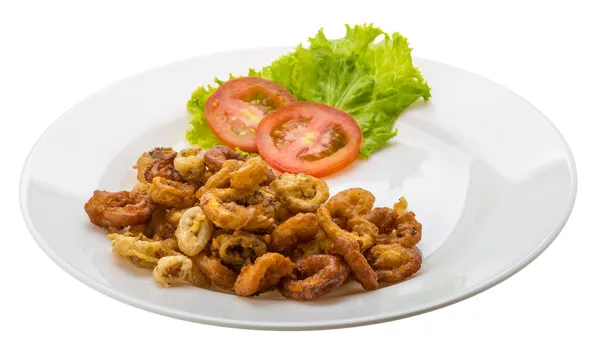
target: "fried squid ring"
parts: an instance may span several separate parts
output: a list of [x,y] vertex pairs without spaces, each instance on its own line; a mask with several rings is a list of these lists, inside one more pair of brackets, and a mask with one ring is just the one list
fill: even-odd
[[350,216],[350,214],[344,211],[356,212],[360,215],[364,215],[370,212],[373,207],[375,200],[375,196],[370,192],[361,188],[351,188],[340,192],[329,199],[326,204],[326,207],[332,212],[336,209],[342,211],[341,215],[346,216]]
[[325,182],[315,177],[303,174],[293,174],[285,173],[273,181],[270,185],[274,191],[277,199],[281,202],[292,212],[297,213],[316,212],[320,205],[326,202],[329,197],[329,188]]
[[131,191],[133,193],[138,193],[144,196],[148,197],[148,190],[151,184],[150,184],[146,182],[141,182],[134,185],[134,186]]
[[156,160],[165,157],[169,156],[176,153],[172,148],[168,147],[156,147],[148,151],[143,153],[138,159],[136,163],[137,164],[132,167],[138,171],[137,176],[138,181],[142,183],[146,183],[147,181],[145,175],[147,168]]
[[214,240],[220,244],[218,253],[221,260],[225,263],[236,266],[246,265],[254,262],[254,260],[267,252],[267,246],[260,236],[239,230],[230,235],[226,234],[220,236]]
[[153,212],[151,221],[146,224],[145,234],[151,237],[156,240],[161,240],[173,237],[175,230],[177,226],[173,226],[168,222],[166,217],[168,208],[159,204]]
[[343,284],[350,274],[350,269],[346,263],[340,258],[336,256],[323,254],[302,258],[296,264],[296,269],[297,279],[286,277],[281,279],[278,286],[280,293],[287,298],[302,301],[313,300],[331,292],[339,287]]
[[379,283],[397,283],[407,279],[420,270],[422,263],[422,258],[420,254],[416,249],[403,246],[399,244],[380,244],[372,247],[367,251],[366,256],[367,260],[372,267],[376,271]]
[[266,253],[261,256],[252,264],[243,267],[235,283],[234,288],[237,295],[242,296],[250,296],[257,295],[275,288],[282,278],[291,274],[294,268],[294,265],[289,258],[277,253]]
[[361,237],[365,237],[374,238],[378,235],[378,228],[374,224],[363,218],[359,216],[353,216],[346,220],[346,225],[349,230],[354,233]]
[[357,216],[351,217],[347,222],[350,230],[343,229],[339,225],[335,223],[329,210],[324,206],[322,206],[318,209],[317,214],[319,225],[327,235],[329,238],[336,239],[340,237],[348,237],[356,241],[360,244],[361,250],[363,251],[373,245],[373,235],[376,234],[377,228],[371,223]]
[[185,254],[189,256],[194,256],[204,249],[210,240],[213,228],[213,224],[207,219],[200,207],[192,207],[184,212],[180,220],[175,233],[177,240],[179,249]]
[[159,259],[166,256],[179,254],[173,248],[171,243],[167,241],[151,241],[142,234],[134,235],[131,233],[120,234],[114,233],[106,236],[111,240],[111,246],[114,253],[122,257],[127,258],[133,262],[137,267],[144,268],[153,268],[158,263]]
[[202,183],[205,179],[205,175],[206,171],[204,155],[205,151],[199,148],[187,148],[180,151],[175,158],[173,164],[175,170],[179,173],[182,178],[191,183],[198,185]]
[[393,209],[399,214],[401,214],[406,211],[406,210],[408,207],[408,203],[405,197],[401,197],[398,202],[397,202],[393,205]]
[[[369,242],[363,246],[363,250],[372,244],[372,239],[378,235],[378,228],[372,223],[360,215],[364,211],[371,208],[374,202],[374,196],[369,192],[358,188],[354,188],[348,191],[342,191],[331,199],[325,204],[325,208],[329,211],[333,222],[342,230],[355,233]],[[337,237],[329,233],[332,238]]]
[[228,236],[232,235],[236,231],[220,228],[216,226],[215,227],[212,233],[212,239],[210,242],[210,252],[214,255],[218,257],[219,256],[218,252],[223,242],[230,238]]
[[206,151],[204,155],[205,163],[209,170],[213,172],[217,172],[220,171],[224,163],[228,160],[246,161],[247,158],[234,150],[225,146],[219,145],[213,147]]
[[306,243],[302,243],[297,246],[293,253],[293,257],[296,261],[301,258],[307,257],[312,255],[323,254],[330,248],[334,241],[319,227],[317,233],[315,237],[312,241]]
[[160,241],[167,252],[171,253],[178,252],[180,251],[177,242],[177,240],[173,238],[168,238]]
[[241,229],[250,230],[265,229],[271,227],[274,222],[273,216],[274,212],[273,208],[259,198],[259,192],[246,191],[228,188],[226,189],[214,189],[210,190],[201,197],[200,204],[207,218],[220,228],[236,230]]
[[148,195],[152,202],[169,207],[180,209],[193,206],[195,200],[195,189],[193,185],[185,183],[170,180],[160,177],[154,177],[148,191]]
[[171,225],[176,228],[179,224],[179,220],[180,221],[183,214],[187,209],[179,209],[171,208],[167,210],[166,217],[166,221]]
[[205,184],[197,191],[196,196],[199,199],[207,192],[212,189],[222,188],[226,188],[230,186],[231,180],[231,174],[239,169],[243,166],[244,162],[235,160],[227,160],[222,166],[220,170],[209,177]]
[[150,221],[152,215],[153,207],[149,200],[144,196],[138,193],[125,191],[113,192],[95,190],[92,197],[85,203],[84,208],[89,218],[91,223],[104,228],[113,227],[121,228],[129,226],[144,224]]
[[398,215],[394,223],[395,229],[389,234],[377,237],[375,240],[375,244],[392,244],[396,243],[406,247],[414,247],[420,242],[422,235],[422,225],[416,220],[414,212],[409,211]]
[[161,257],[153,271],[153,275],[157,283],[166,287],[170,287],[174,284],[185,283],[189,283],[195,286],[203,288],[209,288],[211,284],[211,280],[193,264],[192,260],[185,256],[181,255]]
[[262,214],[268,218],[269,227],[265,224],[258,227],[251,223],[244,228],[242,228],[251,231],[257,231],[262,233],[266,233],[271,231],[274,227],[275,203],[274,197],[270,195],[267,191],[260,190],[253,193],[243,201],[241,203],[246,205],[246,206],[255,208],[259,210]]
[[358,242],[347,237],[339,237],[334,241],[332,245],[326,252],[329,254],[342,256],[350,268],[355,278],[362,286],[366,291],[378,289],[378,277],[374,270],[370,266],[366,259],[361,252]]
[[278,201],[272,188],[268,186],[261,186],[258,192],[255,197],[267,205],[273,208],[274,218],[277,225],[294,216],[296,214],[291,212],[279,201]]
[[289,253],[296,248],[299,243],[305,243],[313,240],[319,229],[317,217],[314,213],[299,213],[283,222],[272,231],[269,246],[268,244],[269,251],[276,252],[284,252]]
[[388,234],[392,232],[395,228],[398,215],[396,211],[391,208],[385,207],[377,207],[372,210],[364,216],[364,219],[374,224],[378,229],[378,234]]
[[422,235],[422,225],[417,220],[414,212],[408,211],[410,212],[405,212],[399,215],[396,221],[396,234],[399,239],[400,244],[406,247],[412,247],[416,245],[420,242]]
[[286,221],[288,219],[294,216],[295,214],[286,208],[281,202],[277,201],[275,202],[274,203],[274,213],[275,211],[274,217],[276,222],[278,223],[282,223]]
[[144,174],[145,179],[148,183],[152,182],[153,178],[160,177],[174,181],[182,182],[184,180],[182,176],[175,170],[174,163],[177,153],[175,153],[159,158],[155,160],[149,165],[147,167]]
[[239,169],[231,173],[230,180],[230,185],[232,188],[244,190],[257,190],[261,183],[265,182],[269,176],[269,167],[260,157],[252,157],[245,162]]
[[199,255],[192,257],[194,263],[214,284],[223,289],[232,290],[236,282],[237,274],[233,271],[221,263],[220,259],[213,257],[209,257],[203,253],[200,253]]

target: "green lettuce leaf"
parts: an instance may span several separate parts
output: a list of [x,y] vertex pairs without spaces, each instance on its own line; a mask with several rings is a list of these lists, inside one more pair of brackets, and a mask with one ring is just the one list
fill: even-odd
[[234,150],[238,153],[242,155],[242,156],[249,157],[255,157],[260,156],[258,155],[260,154],[256,153],[247,152],[243,150],[238,147],[237,146]]
[[[398,33],[388,34],[371,24],[352,26],[346,25],[346,35],[339,39],[327,39],[322,29],[313,37],[309,39],[309,48],[298,45],[294,51],[279,58],[269,65],[260,70],[249,69],[248,75],[267,78],[283,86],[299,100],[317,102],[332,106],[347,112],[358,122],[363,134],[363,142],[360,153],[363,158],[367,158],[389,140],[397,135],[394,125],[397,119],[404,110],[420,98],[427,102],[431,98],[430,88],[412,62],[411,51],[407,39]],[[208,96],[216,89],[210,85],[197,90],[188,104],[188,109],[195,115],[192,121],[193,129],[188,131],[187,138],[192,144],[213,143],[213,139],[206,133],[206,129],[210,130],[204,121],[202,108]],[[374,42],[380,35],[382,40]],[[216,78],[216,84],[223,83]]]
[[187,104],[188,112],[193,116],[190,122],[193,127],[186,132],[186,138],[189,143],[194,144],[206,149],[221,144],[221,143],[212,131],[205,120],[204,105],[209,97],[217,88],[210,85],[198,88],[192,95]]

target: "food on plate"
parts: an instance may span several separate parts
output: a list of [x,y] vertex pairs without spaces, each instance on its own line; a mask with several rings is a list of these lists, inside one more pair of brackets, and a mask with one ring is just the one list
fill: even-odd
[[209,220],[219,227],[224,229],[235,230],[241,229],[250,230],[266,229],[272,226],[274,222],[274,210],[268,200],[264,200],[260,193],[247,190],[240,190],[232,188],[226,188],[222,189],[211,189],[200,197],[200,206]]
[[294,213],[309,212],[313,213],[330,197],[329,189],[325,182],[311,176],[303,174],[293,174],[285,173],[273,181],[270,186],[274,191],[276,196],[288,210]]
[[205,178],[206,171],[205,160],[205,151],[198,148],[189,148],[178,152],[173,162],[173,166],[177,173],[186,181],[197,185],[202,183]]
[[153,207],[149,199],[138,193],[125,191],[113,192],[95,190],[93,195],[84,206],[85,210],[89,217],[91,222],[102,227],[118,227],[133,226],[146,223],[151,219]]
[[183,178],[181,174],[175,169],[174,164],[174,160],[177,155],[178,154],[174,153],[169,155],[161,157],[156,159],[147,166],[144,175],[145,178],[148,183],[151,183],[155,177],[159,177],[175,181],[181,181]]
[[261,158],[253,157],[244,162],[239,169],[231,173],[230,178],[230,186],[235,189],[244,190],[255,190],[269,178],[269,172],[270,170],[268,166]]
[[168,157],[176,153],[172,148],[168,147],[156,147],[143,153],[139,158],[133,168],[138,170],[137,178],[141,183],[150,182],[146,180],[146,171],[149,166],[153,164],[155,160],[158,160],[162,158]]
[[256,130],[256,144],[258,151],[267,163],[279,171],[293,173],[302,173],[319,177],[337,172],[351,164],[358,156],[362,140],[362,133],[356,121],[349,114],[330,106],[309,102],[295,102],[270,113],[262,119]]
[[192,258],[195,264],[199,267],[202,272],[206,274],[215,285],[223,289],[230,290],[234,287],[238,274],[232,269],[223,264],[221,260],[213,256],[209,256],[203,253],[200,254]]
[[317,217],[314,213],[298,213],[279,224],[272,232],[268,246],[269,250],[274,252],[289,253],[301,243],[305,243],[311,241],[316,235],[319,229]]
[[262,236],[253,233],[240,230],[236,230],[231,234],[222,234],[215,238],[213,244],[215,244],[218,249],[218,254],[222,261],[227,264],[241,267],[248,264],[252,264],[256,259],[267,252],[267,246]]
[[[350,237],[360,245],[363,251],[372,246],[375,239],[378,235],[377,229],[374,225],[355,213],[342,212],[340,217],[333,217],[331,212],[327,208],[327,206],[323,206],[318,209],[317,213],[319,224],[327,236],[331,238]],[[333,211],[335,215],[337,212]]]
[[203,249],[204,249],[210,240],[214,225],[207,218],[200,207],[196,206],[188,209],[181,215],[175,233],[179,249],[185,254],[189,256],[195,256]]
[[148,189],[147,193],[150,200],[154,203],[178,209],[189,207],[195,202],[195,189],[194,185],[161,177],[154,177]]
[[422,258],[419,252],[413,247],[409,247],[393,243],[395,244],[381,244],[373,246],[367,251],[366,256],[368,262],[375,271],[379,282],[386,282],[393,283],[402,281],[408,278],[418,271],[422,264]]
[[287,298],[302,301],[313,300],[331,292],[341,286],[350,275],[350,269],[346,263],[339,257],[331,255],[321,254],[317,254],[300,259],[296,263],[295,276],[283,278],[279,284],[279,290],[282,295]]
[[219,170],[208,178],[204,184],[196,193],[197,199],[201,198],[203,194],[212,189],[223,188],[229,187],[231,178],[231,174],[241,168],[244,162],[237,160],[227,160],[221,165]]
[[327,249],[327,253],[341,256],[350,268],[356,279],[362,286],[366,290],[373,290],[378,288],[377,273],[372,269],[364,256],[361,252],[359,242],[349,237],[340,236],[334,240],[331,246]]
[[214,173],[218,172],[222,167],[227,160],[231,160],[244,161],[247,159],[245,156],[226,146],[218,145],[211,148],[205,152],[204,157],[206,166],[208,170]]
[[[294,51],[283,55],[261,69],[249,69],[246,75],[236,76],[232,75],[226,80],[215,79],[215,84],[207,84],[194,90],[186,106],[192,116],[191,127],[185,134],[187,141],[205,149],[222,144],[250,152],[258,152],[274,167],[286,172],[312,174],[316,176],[331,174],[356,159],[358,151],[361,158],[366,159],[397,135],[396,121],[403,111],[420,99],[430,101],[431,89],[413,62],[408,40],[397,32],[389,34],[371,24],[352,26],[346,25],[346,35],[338,39],[328,39],[321,28],[314,37],[308,39],[308,47],[298,45]],[[331,117],[346,123],[353,123],[358,129],[359,136],[344,127],[340,135],[336,129],[320,128],[316,131],[307,131],[308,125],[303,124],[307,111],[298,111],[306,104],[331,107],[330,113],[339,112]],[[283,113],[288,115],[293,131],[282,134],[278,145],[272,139]],[[299,158],[297,151],[307,159],[318,158],[335,165],[328,171],[323,171],[324,165],[313,164]],[[344,138],[352,145],[340,146]],[[338,145],[345,151],[337,156]],[[347,132],[352,135],[352,141],[344,136]],[[310,173],[313,168],[321,169]],[[292,143],[284,144],[290,138]],[[285,110],[289,107],[297,110]]]
[[212,131],[221,142],[230,147],[238,147],[242,150],[256,152],[256,145],[254,139],[257,126],[265,115],[287,104],[295,101],[295,97],[284,88],[272,81],[257,77],[245,77],[230,80],[223,84],[213,93],[209,96],[204,106],[204,112],[206,116],[206,120]]
[[122,234],[116,233],[107,234],[107,238],[111,239],[111,245],[114,253],[130,260],[138,267],[143,268],[153,268],[162,257],[178,254],[174,248],[172,240],[168,239],[155,241],[146,237],[142,233],[135,235],[129,231]]
[[167,287],[180,283],[188,283],[203,288],[208,288],[211,284],[210,279],[195,266],[190,258],[182,255],[172,255],[172,256],[161,257],[153,271],[153,275],[157,283]]
[[[391,232],[383,231],[380,230],[381,235],[375,239],[376,244],[386,244],[397,243],[407,247],[411,247],[415,246],[420,242],[422,233],[422,225],[416,219],[415,213],[411,211],[401,211],[400,213],[396,212]],[[381,220],[378,218],[373,218],[373,215],[368,215],[367,219],[372,218],[373,224]]]
[[331,197],[326,206],[327,209],[332,212],[337,211],[338,213],[348,215],[348,213],[356,212],[359,215],[364,215],[371,211],[375,202],[375,196],[371,193],[361,188],[349,188]]
[[278,253],[265,253],[254,261],[253,263],[243,267],[236,280],[234,288],[237,295],[242,296],[251,296],[274,289],[282,278],[291,275],[294,265],[290,259]]
[[151,270],[157,285],[164,287],[190,285],[206,289],[216,287],[243,297],[254,297],[270,291],[277,291],[285,298],[301,301],[314,300],[328,294],[350,281],[356,281],[367,291],[375,290],[386,284],[405,281],[417,273],[422,265],[421,253],[415,248],[421,239],[422,226],[403,197],[392,207],[374,207],[376,197],[366,189],[352,187],[330,196],[328,184],[317,177],[302,173],[274,174],[261,156],[248,157],[234,150],[228,151],[221,147],[202,149],[193,147],[176,151],[171,148],[154,148],[141,155],[135,166],[138,182],[130,191],[111,192],[96,190],[83,207],[91,223],[107,231],[113,253],[130,261],[137,267]]
[[306,243],[302,243],[298,245],[294,251],[293,256],[295,260],[317,254],[324,253],[332,246],[334,240],[330,237],[319,227],[315,236],[312,240]]
[[379,234],[390,234],[395,228],[398,215],[394,209],[386,207],[378,207],[373,209],[364,215],[364,219],[365,219],[376,226]]

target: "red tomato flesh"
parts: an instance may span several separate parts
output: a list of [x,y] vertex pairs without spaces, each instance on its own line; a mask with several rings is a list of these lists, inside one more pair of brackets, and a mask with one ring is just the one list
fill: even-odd
[[356,121],[348,114],[335,108],[322,104],[307,102],[294,102],[266,115],[257,127],[255,142],[259,152],[266,162],[273,167],[283,172],[302,173],[319,177],[331,174],[345,168],[357,158],[362,142],[362,133]]
[[257,126],[265,115],[289,103],[297,101],[286,89],[271,81],[255,77],[243,77],[230,80],[224,83],[210,96],[205,105],[205,113],[208,125],[219,140],[228,147],[234,148],[238,147],[246,152],[258,152],[255,143],[255,135]]

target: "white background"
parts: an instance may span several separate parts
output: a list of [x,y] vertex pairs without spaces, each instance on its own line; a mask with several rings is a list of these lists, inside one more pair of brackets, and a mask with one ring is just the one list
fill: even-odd
[[[598,46],[600,23],[592,6],[597,1],[373,1],[200,1],[1,1],[0,9],[0,129],[2,156],[0,163],[2,271],[0,318],[0,358],[38,357],[59,354],[64,358],[157,357],[169,358],[238,357],[292,358],[344,356],[352,352],[368,358],[388,356],[400,358],[442,357],[483,358],[565,356],[569,358],[598,358],[599,272],[600,140],[598,136],[600,81]],[[66,110],[95,91],[129,75],[173,61],[217,51],[272,45],[296,45],[324,26],[328,35],[342,35],[344,23],[354,23],[373,22],[389,32],[399,31],[408,38],[416,56],[440,61],[480,74],[520,94],[549,117],[561,131],[574,152],[579,174],[579,191],[573,214],[557,240],[533,263],[507,281],[475,297],[437,311],[404,320],[358,328],[311,332],[269,332],[238,330],[194,324],[149,313],[115,301],[83,285],[55,265],[35,244],[21,218],[17,193],[20,170],[31,146],[48,126]]]

